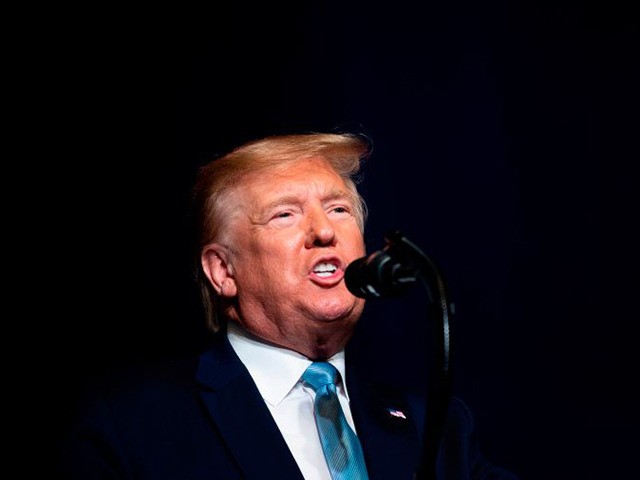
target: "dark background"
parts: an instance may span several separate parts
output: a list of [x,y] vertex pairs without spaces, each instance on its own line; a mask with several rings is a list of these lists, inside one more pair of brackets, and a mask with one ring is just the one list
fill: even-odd
[[[635,471],[639,421],[635,389],[638,333],[636,255],[638,130],[638,27],[629,9],[610,3],[492,1],[488,2],[325,2],[299,2],[293,6],[231,4],[220,10],[160,9],[65,12],[54,21],[42,14],[44,32],[21,62],[30,69],[23,98],[35,98],[34,107],[21,111],[39,126],[37,159],[27,165],[26,182],[39,179],[26,220],[38,230],[30,257],[36,261],[36,290],[21,306],[38,315],[28,323],[37,361],[25,383],[37,386],[39,425],[28,449],[50,451],[72,408],[77,393],[92,375],[125,362],[190,352],[204,335],[197,293],[190,274],[188,215],[189,190],[198,166],[236,144],[265,134],[302,130],[347,130],[364,132],[374,140],[374,153],[365,166],[362,190],[370,209],[366,240],[370,251],[383,247],[385,231],[398,227],[442,268],[455,304],[455,392],[467,400],[475,413],[486,454],[526,479],[627,478]],[[419,290],[402,299],[369,303],[356,344],[365,357],[402,377],[423,372],[428,324]],[[397,370],[386,363],[415,361],[415,368]]]

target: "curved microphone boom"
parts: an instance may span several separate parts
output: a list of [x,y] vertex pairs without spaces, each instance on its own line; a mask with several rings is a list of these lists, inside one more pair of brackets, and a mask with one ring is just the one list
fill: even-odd
[[345,272],[345,283],[348,289],[353,295],[363,298],[374,298],[398,296],[403,293],[414,283],[420,280],[426,290],[435,327],[433,358],[429,363],[430,367],[428,394],[426,400],[426,413],[423,434],[424,438],[422,455],[413,480],[434,480],[436,476],[436,462],[451,394],[451,334],[450,321],[455,307],[449,300],[446,285],[438,269],[427,255],[398,231],[393,231],[385,236],[386,245],[383,249],[356,260],[349,264]]

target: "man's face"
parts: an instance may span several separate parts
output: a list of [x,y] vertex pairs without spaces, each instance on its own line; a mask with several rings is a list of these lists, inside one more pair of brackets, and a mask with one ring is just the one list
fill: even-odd
[[228,279],[234,288],[226,288],[226,294],[236,293],[239,320],[249,331],[273,343],[306,352],[307,348],[298,346],[306,342],[345,344],[363,309],[364,301],[348,292],[344,280],[344,272],[349,263],[365,254],[363,237],[354,214],[356,200],[339,175],[324,160],[314,159],[301,161],[276,170],[267,170],[251,175],[234,190],[230,199],[239,206],[231,211],[225,235],[228,251],[227,267]]

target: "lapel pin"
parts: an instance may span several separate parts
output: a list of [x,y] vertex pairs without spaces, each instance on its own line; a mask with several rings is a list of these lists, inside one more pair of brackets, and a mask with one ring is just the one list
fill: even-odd
[[389,408],[386,409],[389,415],[396,418],[400,418],[406,420],[406,415],[400,410]]

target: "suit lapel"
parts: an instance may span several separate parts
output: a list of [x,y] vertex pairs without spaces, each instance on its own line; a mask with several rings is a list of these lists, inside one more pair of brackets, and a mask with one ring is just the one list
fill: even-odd
[[254,478],[303,479],[301,473],[288,447],[250,375],[229,344],[225,335],[221,334],[213,347],[201,356],[197,373],[201,397],[215,425],[246,478]]
[[369,382],[359,374],[353,365],[349,365],[347,378],[352,414],[363,449],[371,480],[378,479],[412,479],[418,465],[420,450],[420,443],[415,421],[406,399],[399,391]]
[[[277,478],[281,480],[304,479],[288,447],[250,375],[231,347],[223,333],[214,340],[214,345],[200,357],[197,374],[201,397],[214,425],[228,446],[245,478]],[[363,449],[371,480],[411,479],[418,465],[420,446],[416,420],[403,395],[398,391],[367,381],[354,365],[349,364],[347,378],[352,414]]]

